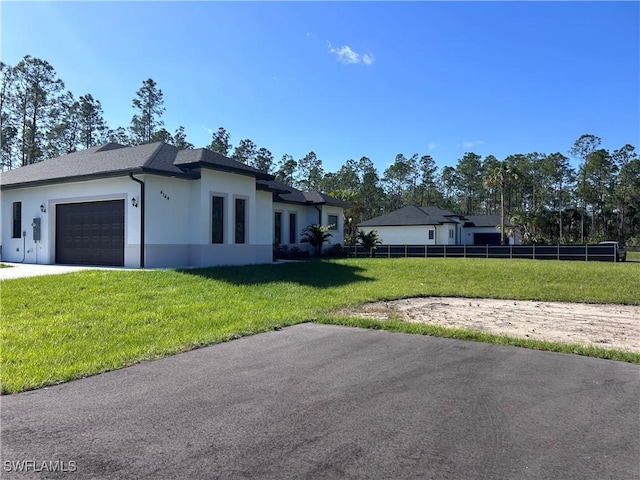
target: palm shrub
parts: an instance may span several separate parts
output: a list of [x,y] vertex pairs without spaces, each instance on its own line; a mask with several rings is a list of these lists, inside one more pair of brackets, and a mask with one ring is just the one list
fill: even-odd
[[316,257],[320,257],[322,252],[322,247],[324,243],[328,242],[332,235],[329,231],[329,226],[322,226],[317,224],[313,224],[306,227],[302,232],[300,243],[309,243],[313,247]]
[[500,244],[505,245],[505,191],[508,185],[516,183],[519,179],[519,174],[512,162],[508,160],[501,162],[492,170],[488,173],[484,180],[487,187],[499,187],[500,197],[500,215],[501,221],[499,230],[500,232]]
[[377,230],[372,230],[366,233],[362,231],[359,231],[357,237],[357,243],[367,250],[368,250],[370,256],[372,256],[372,253],[376,246],[382,244],[382,240],[378,234]]

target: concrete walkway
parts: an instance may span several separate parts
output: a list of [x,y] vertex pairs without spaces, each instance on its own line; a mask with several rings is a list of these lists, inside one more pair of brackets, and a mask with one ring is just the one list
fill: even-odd
[[2,397],[2,478],[153,479],[200,478],[233,479],[439,479],[597,480],[640,479],[640,366],[577,356],[456,340],[316,324],[304,324],[212,346],[53,387]]
[[62,274],[84,270],[96,269],[123,270],[123,268],[119,267],[82,266],[62,265],[46,265],[28,264],[1,262],[5,265],[9,265],[11,268],[0,268],[0,280],[30,277],[48,275]]

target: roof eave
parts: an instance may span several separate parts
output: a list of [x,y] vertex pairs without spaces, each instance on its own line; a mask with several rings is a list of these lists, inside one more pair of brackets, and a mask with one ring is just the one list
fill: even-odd
[[0,188],[4,190],[9,190],[21,188],[30,188],[55,184],[72,183],[110,178],[114,178],[124,176],[128,176],[130,173],[135,174],[148,174],[178,178],[182,179],[193,180],[199,178],[197,175],[185,173],[170,172],[142,167],[136,167],[121,170],[80,175],[72,177],[65,177],[53,178],[8,184],[0,184]]
[[[190,171],[188,172],[171,172],[164,170],[150,168],[146,167],[142,167],[139,171],[139,173],[144,174],[150,174],[175,178],[190,180],[196,180],[201,177],[199,173]],[[135,171],[131,173],[136,173]]]
[[282,203],[296,205],[312,205],[307,203],[293,200],[287,200],[279,197],[273,200],[273,201],[277,203]]
[[323,203],[328,206],[338,207],[343,208],[350,208],[354,205],[347,203],[327,202]]
[[267,185],[256,183],[256,188],[257,190],[270,192],[278,194],[279,193],[289,193],[281,189],[279,189],[275,187],[271,187]]
[[222,171],[230,173],[238,174],[246,176],[255,178],[258,180],[274,180],[276,177],[265,172],[252,172],[246,171],[242,169],[219,165],[216,165],[204,162],[197,162],[199,163],[188,164],[184,164],[180,166],[183,168],[203,168],[211,170]]

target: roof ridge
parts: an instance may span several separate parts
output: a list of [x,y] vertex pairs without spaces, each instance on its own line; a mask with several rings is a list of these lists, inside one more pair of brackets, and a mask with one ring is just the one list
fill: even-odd
[[154,150],[147,160],[144,162],[142,166],[143,168],[150,167],[154,160],[165,145],[169,147],[169,145],[162,141],[158,141],[160,142],[152,142],[148,144],[143,144],[144,146],[149,145],[153,145],[154,143],[158,143],[158,145]]
[[418,210],[426,215],[429,215],[427,211],[425,209],[429,207],[423,206],[411,205],[413,206]]
[[200,163],[206,156],[207,152],[216,153],[212,151],[205,147],[198,147],[200,148],[187,149],[183,149],[179,150],[179,152],[184,151],[190,151],[197,152],[197,158]]
[[[127,146],[120,144],[116,142],[105,142],[105,143],[89,148],[93,148],[95,149],[90,152],[87,153],[96,153],[113,150],[125,148],[127,148]],[[88,150],[90,149],[85,149]]]

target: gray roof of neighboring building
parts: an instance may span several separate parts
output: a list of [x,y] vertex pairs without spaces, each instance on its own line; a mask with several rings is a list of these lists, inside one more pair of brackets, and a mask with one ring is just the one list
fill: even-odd
[[411,206],[404,207],[400,209],[363,222],[357,225],[358,227],[365,226],[400,226],[423,225],[436,225],[446,223],[455,223],[462,217],[448,210],[433,206],[425,207]]
[[0,173],[0,185],[4,188],[65,182],[125,175],[129,173],[152,173],[187,178],[198,178],[199,174],[194,172],[194,168],[210,168],[252,176],[257,179],[270,180],[275,177],[264,172],[238,162],[206,149],[182,150],[162,142],[157,142],[149,144],[127,147],[112,143],[102,145]]
[[261,185],[274,192],[274,202],[294,203],[305,204],[322,204],[347,208],[351,206],[350,203],[337,199],[323,193],[315,191],[311,192],[304,192],[276,180],[259,181],[257,185]]
[[467,215],[463,217],[465,221],[464,227],[495,227],[501,223],[501,217],[498,215]]
[[459,215],[448,210],[433,206],[424,207],[414,206],[408,206],[400,209],[372,219],[368,220],[357,225],[358,227],[379,226],[405,226],[428,225],[436,225],[446,223],[451,223],[460,221],[464,222],[464,227],[495,227],[500,224],[500,215]]

